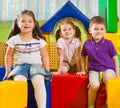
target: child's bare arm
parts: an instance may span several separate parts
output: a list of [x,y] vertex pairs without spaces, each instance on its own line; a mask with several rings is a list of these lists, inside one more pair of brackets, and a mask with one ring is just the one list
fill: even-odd
[[61,73],[61,71],[63,60],[63,50],[59,48],[57,49],[59,57],[58,62],[58,68],[57,72],[60,73]]
[[119,63],[117,55],[113,57],[113,61],[114,61],[116,71],[116,75],[119,76]]
[[77,72],[80,72],[81,70],[81,65],[80,58],[81,60],[80,55],[80,48],[77,48],[75,52],[75,59],[77,68]]
[[11,71],[12,61],[13,56],[14,52],[14,48],[12,48],[8,46],[6,51],[5,58],[4,62],[5,61],[6,72],[4,77],[7,77],[10,71]]
[[86,66],[87,68],[86,63],[86,56],[81,56],[80,63],[81,61],[81,71],[76,73],[78,75],[82,75],[86,74]]
[[47,48],[45,45],[42,49],[41,47],[41,52],[43,65],[45,69],[49,71],[50,69],[49,63],[50,65],[49,61],[49,57],[48,53]]

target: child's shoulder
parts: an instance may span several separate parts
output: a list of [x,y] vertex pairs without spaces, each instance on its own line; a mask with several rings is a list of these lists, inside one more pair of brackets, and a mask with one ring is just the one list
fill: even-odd
[[105,38],[103,39],[108,42],[113,42],[109,39]]
[[92,41],[92,39],[87,39],[87,41],[86,39],[84,43],[88,43]]
[[74,39],[77,40],[81,41],[80,40],[80,39],[75,37]]
[[19,38],[19,34],[12,36],[8,39],[11,40],[18,40]]
[[80,39],[78,38],[74,38],[75,42],[78,43],[82,43]]
[[65,39],[61,37],[61,38],[58,39],[57,42],[64,42],[65,40]]
[[101,43],[105,44],[103,45],[108,45],[113,44],[112,41],[112,40],[106,38],[102,38],[101,41]]

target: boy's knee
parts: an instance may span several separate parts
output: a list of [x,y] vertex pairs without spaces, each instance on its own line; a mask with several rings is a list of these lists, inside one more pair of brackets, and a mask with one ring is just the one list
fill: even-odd
[[106,75],[104,78],[103,82],[105,83],[109,80],[115,77],[116,76],[110,75]]
[[100,86],[100,84],[98,83],[91,83],[90,85],[90,89],[93,90],[98,90]]
[[103,76],[104,82],[105,82],[115,77],[116,77],[116,75],[114,71],[110,69],[109,69],[106,71],[105,72]]

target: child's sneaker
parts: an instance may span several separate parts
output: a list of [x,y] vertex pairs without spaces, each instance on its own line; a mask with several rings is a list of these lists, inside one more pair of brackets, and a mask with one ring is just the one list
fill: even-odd
[[107,105],[106,103],[105,108],[108,108],[108,104]]
[[94,108],[94,105],[90,105],[92,106],[88,106],[88,108]]

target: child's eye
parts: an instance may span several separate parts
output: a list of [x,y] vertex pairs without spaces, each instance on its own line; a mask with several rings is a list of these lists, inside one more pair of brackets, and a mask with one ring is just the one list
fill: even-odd
[[69,28],[69,30],[72,30],[72,28]]
[[61,31],[66,31],[66,29],[64,29]]
[[29,21],[29,23],[33,22],[34,21]]
[[104,30],[102,27],[101,30]]
[[98,28],[94,28],[94,30],[98,30]]
[[23,20],[21,20],[21,22],[26,22]]

